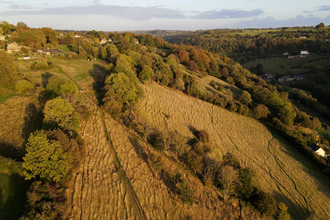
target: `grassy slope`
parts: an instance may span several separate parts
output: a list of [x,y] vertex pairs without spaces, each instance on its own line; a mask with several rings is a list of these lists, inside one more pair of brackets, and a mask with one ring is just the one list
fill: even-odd
[[[211,138],[211,143],[220,149],[223,154],[230,152],[236,155],[242,162],[243,166],[252,167],[258,171],[258,184],[263,190],[273,193],[277,200],[285,203],[289,208],[291,216],[297,219],[304,219],[314,212],[320,218],[328,219],[330,215],[328,211],[330,207],[330,191],[328,187],[330,183],[329,179],[323,176],[321,172],[302,155],[270,129],[266,126],[253,119],[241,116],[235,113],[231,113],[226,110],[162,87],[156,84],[152,84],[144,87],[147,95],[145,99],[140,103],[139,109],[150,117],[148,121],[163,131],[173,131],[177,130],[187,136],[193,137],[191,128],[207,130]],[[165,118],[165,115],[170,115],[169,119]]]

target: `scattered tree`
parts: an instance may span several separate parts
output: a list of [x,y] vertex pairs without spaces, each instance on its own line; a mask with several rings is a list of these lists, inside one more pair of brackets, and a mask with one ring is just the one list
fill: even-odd
[[223,166],[225,167],[221,167],[218,175],[218,179],[223,189],[224,201],[226,201],[228,196],[229,196],[230,192],[232,192],[235,188],[239,181],[238,174],[237,170],[233,169],[235,168],[231,166]]
[[23,161],[22,167],[25,169],[24,174],[26,177],[26,179],[30,179],[39,177],[47,181],[53,181],[58,182],[67,176],[70,168],[70,154],[63,152],[63,151],[59,142],[52,142],[52,143],[48,140],[45,132],[41,130],[42,131],[37,131],[31,134],[26,145],[26,154],[23,158],[24,162]]

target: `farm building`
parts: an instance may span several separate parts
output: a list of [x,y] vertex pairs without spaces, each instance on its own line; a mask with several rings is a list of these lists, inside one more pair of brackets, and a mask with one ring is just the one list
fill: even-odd
[[21,50],[22,46],[18,45],[15,41],[14,43],[8,44],[7,43],[6,50],[7,52],[11,54],[12,52],[16,52]]
[[296,79],[294,77],[288,76],[283,76],[279,78],[278,77],[278,82],[281,83],[291,83]]
[[325,156],[325,152],[322,148],[318,146],[318,143],[314,143],[309,146],[307,147],[318,155],[323,157]]

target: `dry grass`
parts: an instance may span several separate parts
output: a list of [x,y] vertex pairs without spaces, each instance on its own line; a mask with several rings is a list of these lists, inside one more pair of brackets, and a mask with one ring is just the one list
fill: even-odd
[[30,133],[37,129],[41,122],[40,114],[38,112],[39,107],[38,102],[34,96],[16,96],[9,99],[4,103],[0,105],[0,124],[1,122],[0,131],[0,153],[2,156],[9,157],[16,159],[20,159],[24,152],[23,145],[27,139]]
[[[167,89],[155,84],[144,86],[146,97],[139,105],[139,109],[149,116],[149,122],[162,131],[173,131],[177,130],[186,136],[193,137],[191,130],[192,127],[199,130],[204,129],[210,134],[210,143],[221,150],[222,154],[230,152],[242,161],[242,165],[256,169],[258,173],[258,184],[264,191],[271,192],[279,202],[284,202],[289,208],[291,216],[296,219],[304,219],[314,212],[318,218],[329,219],[330,215],[328,211],[330,207],[330,200],[329,179],[322,175],[317,168],[291,146],[278,140],[278,135],[273,136],[266,126],[253,119],[236,114],[197,99],[189,97],[183,94]],[[166,119],[164,115],[171,115],[171,119]]]

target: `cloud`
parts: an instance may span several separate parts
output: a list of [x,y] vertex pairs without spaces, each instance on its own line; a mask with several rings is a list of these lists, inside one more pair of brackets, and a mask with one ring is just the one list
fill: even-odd
[[233,26],[240,28],[245,28],[254,27],[259,28],[278,27],[283,27],[304,26],[314,26],[322,22],[330,24],[330,16],[325,17],[327,18],[322,19],[318,17],[306,17],[299,15],[295,17],[297,18],[290,18],[287,20],[276,20],[272,17],[267,17],[263,19],[254,18],[254,19],[239,22]]
[[150,7],[142,7],[122,6],[104,5],[94,4],[96,5],[84,6],[59,7],[51,8],[45,8],[38,10],[16,10],[6,11],[0,12],[0,16],[9,16],[32,15],[76,15],[80,16],[95,15],[107,15],[105,16],[120,18],[132,20],[147,20],[153,18],[167,18],[172,19],[187,18],[181,11],[177,10],[169,9],[158,6]]
[[245,18],[257,16],[263,14],[263,10],[259,9],[256,9],[248,11],[243,10],[227,9],[226,9],[219,10],[215,10],[203,12],[198,15],[192,17],[192,18],[199,19],[212,19],[231,18]]
[[320,6],[319,9],[315,10],[318,11],[330,11],[330,6],[327,6],[323,5],[325,6]]
[[14,10],[21,9],[31,9],[31,7],[27,5],[16,4],[12,4],[8,7],[11,9],[16,9]]

